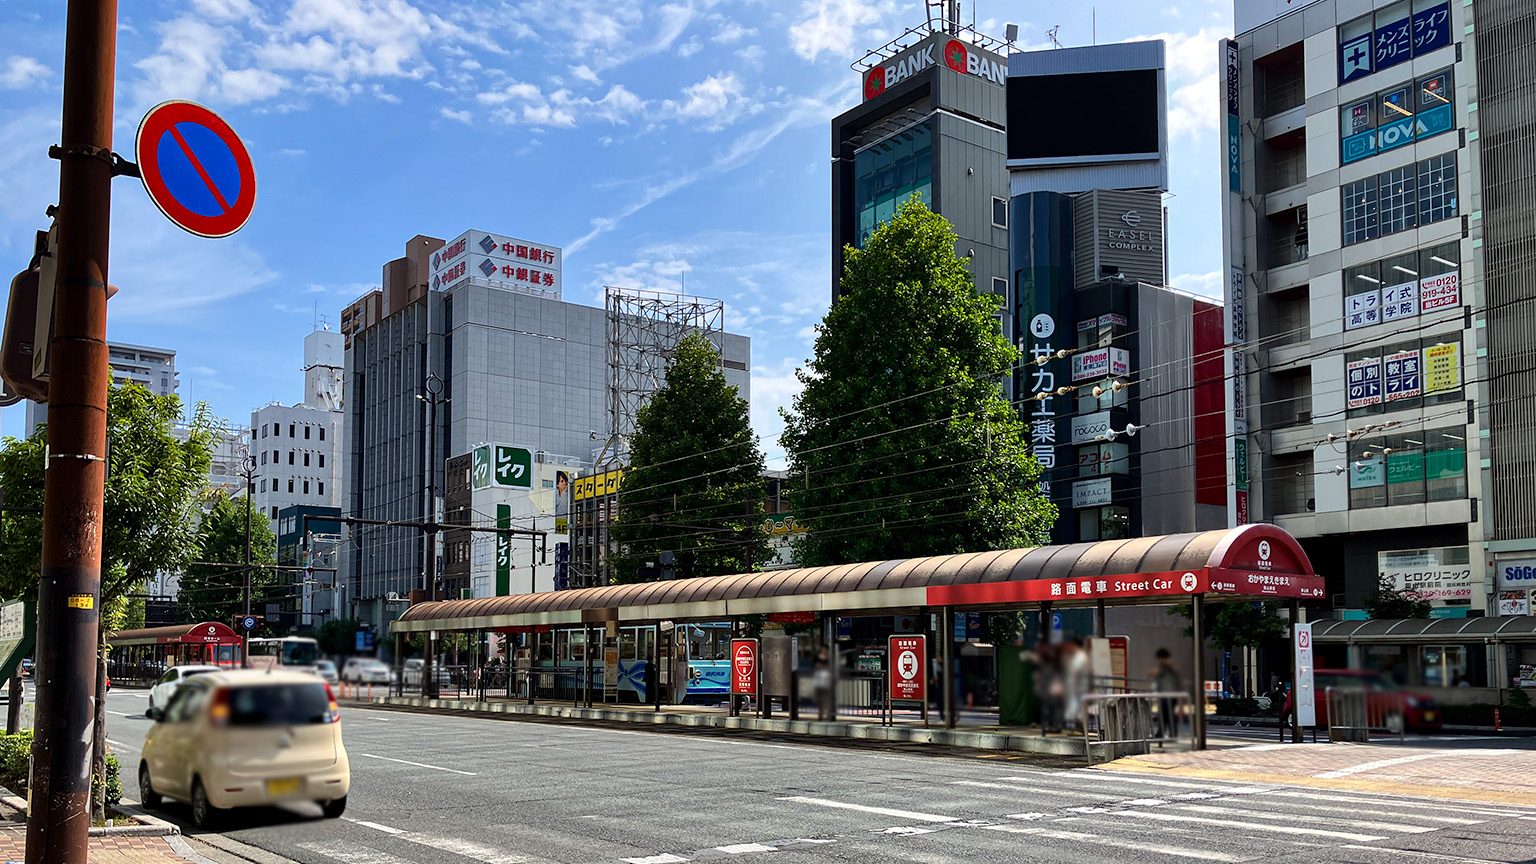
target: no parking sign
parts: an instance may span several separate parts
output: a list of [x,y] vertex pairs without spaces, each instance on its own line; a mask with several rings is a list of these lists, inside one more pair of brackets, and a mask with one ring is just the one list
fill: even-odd
[[134,147],[142,181],[152,200],[167,218],[190,233],[206,237],[230,236],[244,226],[252,214],[256,197],[254,166],[245,145],[224,120],[208,108],[186,101],[167,101],[151,109],[141,122]]

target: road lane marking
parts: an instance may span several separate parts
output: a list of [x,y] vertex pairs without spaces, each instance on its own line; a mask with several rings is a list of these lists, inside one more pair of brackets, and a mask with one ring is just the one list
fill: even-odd
[[741,854],[759,852],[770,852],[777,851],[775,847],[765,845],[757,843],[742,843],[715,847],[716,850],[730,854]]
[[[1048,776],[1059,777],[1068,777],[1085,782],[1115,785],[1121,783],[1162,786],[1189,789],[1211,788],[1212,784],[1220,781],[1210,781],[1204,778],[1194,779],[1187,781],[1175,781],[1135,777],[1127,777],[1091,769],[1081,769],[1077,771],[1054,772]],[[1026,776],[1004,776],[996,779],[1024,782],[1034,779]],[[1221,794],[1253,794],[1241,792],[1237,789],[1220,788]],[[1092,777],[1089,772],[1098,775]]]
[[131,751],[138,752],[139,748],[106,738],[106,742],[113,747],[119,747]]
[[[1404,817],[1456,825],[1470,825],[1481,824],[1490,820],[1484,819],[1470,819],[1446,816],[1438,816],[1419,813],[1406,813],[1387,810],[1350,807],[1347,811],[1352,814],[1359,814],[1402,818]],[[1283,802],[1283,806],[1294,809],[1322,811],[1326,813],[1338,812],[1341,808],[1336,805],[1309,804],[1292,801]],[[1312,818],[1308,815],[1299,814],[1293,818]],[[1242,809],[1242,813],[1252,813],[1257,811]],[[1172,796],[1175,798],[1187,800],[1187,796]],[[1220,797],[1212,795],[1203,797]],[[1263,801],[1254,803],[1263,804]]]
[[1451,804],[1430,803],[1417,801],[1348,796],[1288,790],[1272,790],[1264,794],[1280,797],[1374,805],[1415,809],[1446,810],[1459,813],[1473,813],[1509,817],[1516,817],[1529,814],[1530,809],[1497,809]]
[[[1309,815],[1304,817],[1310,822],[1343,826],[1353,828],[1406,833],[1426,833],[1438,830],[1438,828],[1397,823],[1393,823]],[[1294,820],[1299,818],[1292,814],[1280,813],[1267,813],[1244,809],[1204,805],[1178,805],[1177,809],[1183,812],[1192,812],[1219,815],[1233,815],[1259,819],[1275,819]]]
[[409,831],[378,823],[346,817],[342,817],[345,821],[385,833],[396,839],[449,852],[488,864],[527,864],[539,860],[467,840]]
[[1458,856],[1441,853],[1436,853],[1414,850],[1383,847],[1344,844],[1340,848],[1370,851],[1394,855],[1422,858],[1441,861],[1460,862],[1464,864],[1502,864],[1491,860]]
[[407,860],[387,853],[343,841],[328,841],[295,844],[299,847],[342,862],[346,864],[413,864]]
[[1175,822],[1186,822],[1288,834],[1327,837],[1335,839],[1363,842],[1372,842],[1387,838],[1383,836],[1369,835],[1285,825],[1269,825],[1233,820],[1191,816],[1145,810],[1126,810],[1114,815],[1153,820]]
[[134,717],[143,717],[142,713],[138,714],[133,714],[114,711],[108,709],[106,713],[125,718]]
[[653,856],[624,858],[620,860],[629,864],[681,864],[681,862],[688,862],[690,859],[667,853],[663,853]]
[[889,816],[900,819],[923,822],[948,822],[959,821],[954,817],[878,807],[800,796],[779,797],[777,800],[814,805],[836,809],[843,809],[872,814]]
[[950,781],[950,785],[959,785],[978,788],[1052,796],[1081,797],[1098,798],[1113,795],[1109,792],[1100,790],[1075,791],[1051,788],[1039,788],[1020,786],[1016,784],[966,780]]
[[1086,833],[1044,828],[1025,828],[1009,825],[986,826],[985,830],[993,830],[1013,834],[1022,834],[1153,853],[1180,858],[1189,858],[1235,864],[1256,860],[1261,856],[1242,856],[1208,850],[1171,846],[1141,841],[1127,840]]
[[343,819],[354,824],[380,831],[385,833],[397,835],[407,833],[400,829],[368,821],[356,819],[344,816]]
[[470,772],[406,760],[363,753],[358,755],[368,758],[394,762],[418,767],[470,776],[479,776],[474,772]]
[[1487,755],[1494,756],[1515,754],[1521,751],[1493,749],[1466,749],[1444,750],[1372,761],[1341,769],[1314,774],[1312,778],[1323,779],[1336,779],[1377,769],[1405,764],[1430,759],[1471,755]]

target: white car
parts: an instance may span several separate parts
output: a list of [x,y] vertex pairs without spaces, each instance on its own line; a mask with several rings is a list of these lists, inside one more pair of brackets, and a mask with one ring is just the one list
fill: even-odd
[[220,670],[218,666],[188,664],[170,667],[150,689],[146,717],[152,709],[158,708],[162,709],[168,706],[177,689],[183,681],[190,677]]
[[362,683],[389,684],[391,679],[390,671],[387,665],[376,659],[355,657],[347,660],[340,674],[341,680],[350,683]]
[[328,683],[337,683],[339,680],[338,670],[333,662],[329,660],[318,660],[315,665],[315,673]]

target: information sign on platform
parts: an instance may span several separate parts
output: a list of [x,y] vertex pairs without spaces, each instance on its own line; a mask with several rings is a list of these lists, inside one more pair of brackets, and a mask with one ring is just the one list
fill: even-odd
[[731,643],[731,695],[757,695],[758,665],[757,660],[758,644],[756,639],[733,639]]
[[889,692],[892,701],[926,701],[927,660],[926,637],[922,635],[909,636],[891,636],[888,641],[889,671]]

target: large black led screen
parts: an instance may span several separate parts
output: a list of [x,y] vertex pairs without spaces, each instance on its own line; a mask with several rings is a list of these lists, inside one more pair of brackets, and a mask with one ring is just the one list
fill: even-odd
[[1010,160],[1154,153],[1159,151],[1157,70],[1139,70],[1014,77],[1007,80],[1007,155]]

